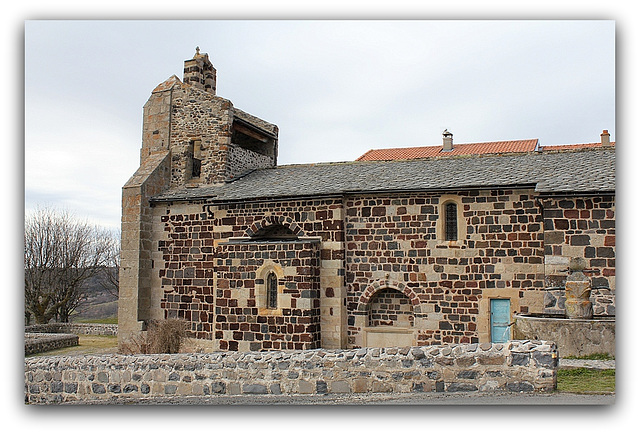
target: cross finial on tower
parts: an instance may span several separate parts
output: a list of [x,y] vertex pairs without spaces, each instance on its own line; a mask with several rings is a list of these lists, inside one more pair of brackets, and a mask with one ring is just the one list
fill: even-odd
[[200,53],[200,49],[199,46],[196,46],[196,55],[197,57]]

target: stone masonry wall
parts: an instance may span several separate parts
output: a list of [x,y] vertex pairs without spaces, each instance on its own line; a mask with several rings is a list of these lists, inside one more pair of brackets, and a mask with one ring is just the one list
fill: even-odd
[[171,185],[183,185],[191,179],[191,158],[189,144],[191,140],[201,140],[201,157],[202,163],[199,183],[208,184],[226,181],[227,154],[231,141],[232,103],[228,100],[213,95],[196,88],[186,85],[173,90],[171,105],[172,109],[170,138],[172,158]]
[[[217,316],[239,327],[252,327],[244,320],[237,319],[238,312],[223,312],[223,309],[254,309],[249,300],[256,295],[249,287],[252,274],[267,261],[273,261],[287,271],[280,281],[282,285],[296,285],[286,289],[285,298],[296,299],[295,293],[308,300],[319,300],[320,306],[314,302],[303,315],[296,309],[294,316],[299,315],[317,326],[318,321],[322,321],[323,338],[322,347],[329,348],[342,346],[344,316],[343,295],[344,287],[341,201],[328,199],[218,205],[192,204],[176,204],[166,207],[158,205],[155,209],[156,216],[153,261],[156,272],[153,299],[156,306],[153,318],[159,319],[171,316],[185,317],[191,321],[193,337],[206,340],[218,336],[213,348],[218,350],[241,346],[245,352],[256,339],[244,342],[244,336],[256,338],[256,330],[243,330],[243,339],[233,338],[233,331],[239,337],[240,330],[222,330],[215,320]],[[230,238],[248,239],[252,234],[250,228],[256,225],[268,226],[274,219],[296,225],[302,237],[317,237],[319,245],[283,245],[274,259],[255,244],[230,245],[226,244]],[[311,340],[317,346],[318,330],[307,330],[303,333],[311,333]],[[236,272],[228,269],[227,260],[243,269]]]
[[72,357],[39,357],[25,360],[25,403],[52,404],[75,401],[138,399],[168,396],[190,396],[260,394],[286,395],[305,394],[440,392],[480,391],[487,392],[552,392],[556,387],[557,353],[554,343],[536,341],[514,341],[504,344],[482,344],[395,348],[373,348],[354,350],[321,350],[254,352],[221,352],[205,354],[80,356]]
[[48,324],[37,324],[25,326],[25,332],[38,333],[67,333],[91,335],[105,335],[112,336],[117,335],[118,329],[118,324],[105,324],[83,323],[50,323]]
[[24,337],[25,341],[25,356],[37,353],[78,345],[79,339],[77,335],[65,333],[43,333],[31,332],[29,333],[25,333]]
[[240,146],[233,144],[231,144],[228,149],[227,178],[230,179],[244,174],[253,169],[270,167],[274,166],[274,158],[245,149]]
[[[533,189],[408,194],[351,196],[343,199],[292,200],[221,204],[186,204],[158,205],[155,210],[153,262],[157,271],[154,298],[156,319],[172,315],[191,317],[194,336],[203,339],[215,337],[213,349],[257,348],[256,330],[235,331],[236,338],[229,339],[230,328],[221,339],[216,318],[246,329],[247,323],[221,313],[223,308],[241,308],[216,303],[241,303],[247,310],[254,293],[245,286],[252,273],[265,262],[258,250],[232,253],[224,244],[231,239],[248,239],[256,226],[265,227],[277,220],[296,227],[301,237],[319,237],[319,285],[321,346],[325,348],[357,348],[366,346],[366,333],[382,331],[375,326],[395,326],[409,328],[405,333],[413,333],[413,345],[434,345],[446,343],[477,343],[490,341],[489,299],[510,298],[512,313],[543,313],[545,309],[545,261],[558,262],[554,252],[585,255],[593,268],[604,265],[594,276],[612,282],[615,236],[611,227],[613,215],[612,204],[604,200],[571,200],[578,209],[573,213],[555,213],[567,203],[557,200],[558,208],[537,202]],[[442,231],[442,205],[452,201],[459,206],[459,236],[457,241],[445,241]],[[239,277],[224,277],[225,285],[244,285],[236,288],[219,288],[221,260],[234,260],[243,267]],[[567,221],[568,228],[561,233],[562,244],[553,244],[566,217],[585,215],[588,208],[593,222]],[[402,312],[395,307],[398,303],[376,303],[379,290],[402,301]],[[589,235],[589,245],[572,246],[583,242],[582,235]],[[296,248],[279,254],[297,257]],[[585,224],[593,228],[591,232],[581,229]],[[612,308],[607,308],[601,313],[610,314]],[[544,246],[545,237],[552,245]]]
[[[320,347],[320,281],[318,244],[307,242],[239,242],[220,245],[216,268],[218,275],[216,297],[215,337],[223,350],[255,351],[277,349],[310,349]],[[273,310],[266,308],[266,293],[261,306],[258,288],[265,285],[265,276],[257,274],[260,266],[271,265],[282,274],[278,278],[278,308]]]
[[[592,289],[590,295],[589,299],[592,303],[594,316],[615,316],[615,293],[607,289]],[[565,304],[566,298],[564,289],[547,290],[544,295],[544,314],[559,315],[565,315],[566,311]]]
[[610,289],[615,295],[615,196],[595,196],[582,198],[559,198],[547,199],[543,201],[545,234],[544,238],[546,286],[551,287],[563,287],[567,276],[566,270],[572,257],[581,257],[586,259],[588,269],[587,276],[591,279],[592,287],[596,287]]
[[[349,199],[346,203],[346,269],[349,340],[349,346],[362,346],[361,337],[366,323],[358,318],[368,315],[365,305],[371,301],[362,294],[375,295],[374,282],[395,282],[403,287],[402,292],[410,297],[416,319],[417,345],[481,342],[480,330],[488,328],[488,312],[480,303],[489,291],[494,297],[515,298],[513,308],[526,313],[529,307],[524,303],[518,307],[517,299],[524,297],[527,291],[542,289],[544,284],[542,215],[536,204],[531,190],[493,190],[489,191],[463,191],[445,195],[422,193],[393,196],[366,196]],[[441,203],[454,200],[459,210],[459,241],[445,241],[439,222],[442,218]],[[378,286],[384,290],[385,283]]]

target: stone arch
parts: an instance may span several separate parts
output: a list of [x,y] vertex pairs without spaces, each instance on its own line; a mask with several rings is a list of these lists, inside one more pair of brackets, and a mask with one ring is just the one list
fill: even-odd
[[416,293],[412,289],[401,282],[384,279],[380,279],[367,286],[359,298],[357,310],[361,315],[366,314],[371,301],[378,292],[384,289],[392,289],[397,291],[409,298],[414,313],[419,313],[420,301]]
[[[394,281],[387,278],[376,281],[367,286],[359,298],[357,309],[353,312],[356,326],[358,330],[354,338],[354,344],[363,347],[379,347],[412,346],[416,344],[420,318],[423,306],[416,293],[402,282]],[[400,296],[391,301],[394,305],[398,299],[409,300],[408,310],[403,308],[403,312],[399,312],[394,308],[395,312],[386,311],[382,304],[387,304],[387,300],[382,300],[379,304],[377,298],[378,293],[385,297],[389,295]],[[372,323],[377,309],[377,313],[404,316],[404,321],[399,317],[392,320],[391,316],[387,317],[388,321],[376,321]],[[370,313],[375,314],[370,317]]]
[[289,231],[296,237],[300,237],[305,236],[304,232],[294,220],[286,216],[270,215],[272,216],[266,216],[260,220],[253,223],[245,230],[245,236],[253,238],[263,233],[271,227],[282,227]]
[[[455,244],[463,243],[465,241],[467,233],[467,227],[463,212],[464,208],[461,197],[453,194],[445,194],[440,197],[438,208],[438,218],[436,222],[436,237],[439,241],[452,243]],[[456,207],[456,225],[457,227],[455,240],[447,240],[446,232],[446,208],[448,204],[454,204]]]
[[[284,278],[284,270],[279,264],[273,261],[267,260],[256,270],[255,277],[255,294],[256,306],[260,315],[280,315],[283,307],[284,307],[284,298],[283,294],[284,286],[282,282]],[[268,306],[268,293],[267,282],[270,273],[274,273],[279,282],[277,286],[277,307],[274,309]]]

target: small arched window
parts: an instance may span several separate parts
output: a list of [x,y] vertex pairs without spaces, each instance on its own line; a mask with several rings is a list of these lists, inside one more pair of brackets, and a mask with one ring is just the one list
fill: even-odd
[[272,272],[270,272],[267,277],[266,281],[267,297],[267,308],[272,309],[276,309],[278,304],[277,302],[278,290],[278,282],[276,274]]
[[454,241],[458,239],[457,220],[457,203],[450,202],[445,204],[445,240],[450,241]]

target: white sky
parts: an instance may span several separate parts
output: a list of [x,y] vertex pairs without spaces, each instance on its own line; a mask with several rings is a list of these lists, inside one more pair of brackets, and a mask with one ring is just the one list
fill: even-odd
[[136,170],[141,142],[142,108],[154,87],[174,74],[182,78],[183,61],[192,57],[197,46],[208,53],[218,72],[218,95],[231,100],[235,106],[279,126],[279,164],[353,160],[371,148],[435,145],[441,142],[441,132],[447,127],[457,143],[539,138],[543,145],[595,142],[604,128],[615,137],[615,21],[564,21],[560,20],[514,21],[34,21],[25,23],[25,207],[28,211],[38,204],[61,206],[106,226],[119,226],[121,187]]

